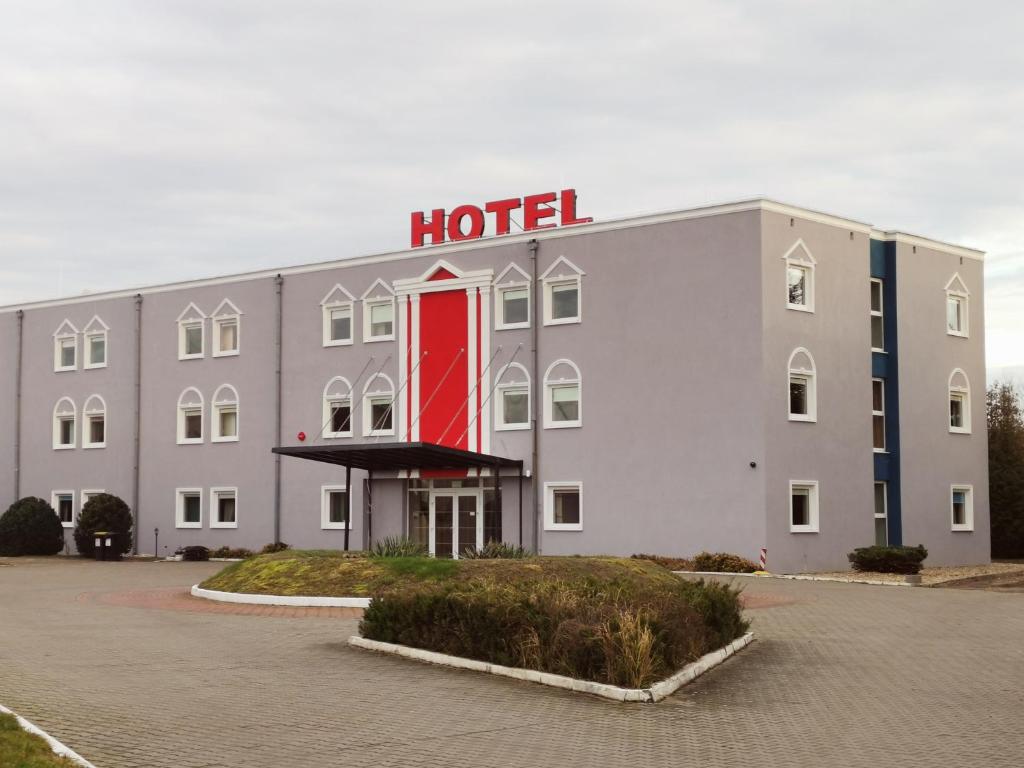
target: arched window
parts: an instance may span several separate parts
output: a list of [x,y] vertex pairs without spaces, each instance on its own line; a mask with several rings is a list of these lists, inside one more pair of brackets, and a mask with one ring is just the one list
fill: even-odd
[[789,420],[796,421],[812,422],[816,421],[816,370],[814,361],[809,351],[801,347],[796,349],[791,353],[788,363],[788,380]]
[[178,400],[177,409],[177,444],[195,444],[203,442],[203,412],[204,402],[201,393],[193,387],[189,387],[182,392]]
[[363,389],[363,436],[394,435],[394,411],[395,389],[392,381],[386,374],[378,373],[369,380]]
[[55,404],[53,415],[53,449],[74,449],[76,442],[76,408],[74,402],[68,397],[63,397]]
[[323,392],[323,434],[325,438],[351,437],[353,433],[352,422],[352,386],[346,378],[338,376],[329,381]]
[[106,405],[104,399],[98,395],[92,395],[87,399],[83,408],[83,448],[106,448],[107,425],[106,420]]
[[518,363],[509,363],[500,370],[496,378],[495,397],[495,430],[521,430],[530,428],[530,377],[525,367]]
[[544,413],[544,428],[561,428],[580,427],[582,423],[582,381],[579,369],[573,362],[567,359],[558,359],[549,366],[544,377],[545,390]]
[[239,431],[239,399],[238,394],[234,387],[229,384],[223,384],[215,391],[211,406],[211,417],[213,428],[212,442],[233,442],[238,441]]
[[957,368],[951,374],[948,381],[949,405],[949,431],[953,433],[969,434],[972,430],[971,423],[970,388],[968,377],[962,369]]

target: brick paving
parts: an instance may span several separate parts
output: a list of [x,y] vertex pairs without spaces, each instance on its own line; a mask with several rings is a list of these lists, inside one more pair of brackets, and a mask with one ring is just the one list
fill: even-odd
[[744,579],[758,641],[736,657],[658,705],[623,705],[520,682],[430,666],[350,649],[343,643],[358,621],[350,616],[188,610],[184,589],[220,567],[202,563],[113,563],[19,560],[0,570],[0,699],[103,768],[162,767],[317,766],[702,766],[1019,766],[1024,752],[1024,594]]

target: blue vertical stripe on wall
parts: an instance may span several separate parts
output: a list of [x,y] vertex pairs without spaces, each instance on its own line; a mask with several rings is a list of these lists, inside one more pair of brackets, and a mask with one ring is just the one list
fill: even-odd
[[883,279],[883,326],[886,352],[872,352],[872,377],[884,379],[886,444],[888,453],[874,453],[874,480],[887,482],[887,512],[888,544],[896,546],[902,545],[900,465],[899,392],[897,310],[896,243],[871,239],[870,244],[870,263],[871,277]]

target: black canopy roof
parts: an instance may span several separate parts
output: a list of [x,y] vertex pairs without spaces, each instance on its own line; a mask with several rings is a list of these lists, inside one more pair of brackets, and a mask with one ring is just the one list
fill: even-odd
[[523,460],[516,460],[424,442],[376,442],[359,444],[304,446],[285,446],[272,448],[273,453],[371,471],[381,471],[419,469],[453,470],[460,469],[493,467],[522,469]]

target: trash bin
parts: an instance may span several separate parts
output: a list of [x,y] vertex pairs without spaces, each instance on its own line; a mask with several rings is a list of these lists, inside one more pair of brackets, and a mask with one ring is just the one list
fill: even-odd
[[117,537],[117,533],[98,531],[93,534],[94,540],[94,556],[96,561],[109,561],[118,560],[119,556],[115,552],[114,544]]

